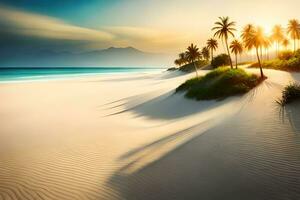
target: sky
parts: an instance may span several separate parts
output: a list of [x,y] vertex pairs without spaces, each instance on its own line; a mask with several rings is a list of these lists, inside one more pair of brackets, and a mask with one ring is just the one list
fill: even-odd
[[27,51],[27,49],[36,49],[60,51],[83,51],[107,48],[112,46],[119,47],[133,46],[144,51],[159,53],[177,53],[184,50],[191,43],[195,43],[200,47],[205,45],[207,39],[213,36],[211,29],[219,16],[229,16],[232,21],[236,21],[239,30],[246,24],[251,23],[263,26],[266,32],[270,32],[273,25],[280,24],[285,27],[289,19],[300,19],[300,14],[299,10],[300,4],[299,0],[218,0],[93,0],[0,0],[0,52],[13,50]]

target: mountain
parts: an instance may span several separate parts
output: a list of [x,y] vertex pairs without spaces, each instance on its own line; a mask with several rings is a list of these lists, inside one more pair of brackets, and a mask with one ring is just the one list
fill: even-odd
[[85,66],[89,67],[98,66],[104,66],[108,67],[115,66],[160,66],[160,67],[172,64],[172,56],[170,55],[144,52],[135,48],[131,47],[122,48],[110,47],[110,48],[91,51],[87,51],[78,53],[74,53],[69,51],[63,51],[59,52],[50,50],[32,50],[28,51],[20,50],[15,50],[11,52],[5,52],[5,54],[0,61],[0,67],[70,67],[81,67]]

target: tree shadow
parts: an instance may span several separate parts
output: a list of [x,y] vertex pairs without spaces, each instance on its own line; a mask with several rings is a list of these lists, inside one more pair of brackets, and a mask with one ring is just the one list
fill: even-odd
[[[112,175],[106,184],[116,192],[120,197],[120,199],[146,199],[150,200],[163,199],[167,200],[182,199],[196,200],[197,199],[236,199],[237,196],[242,199],[255,199],[251,193],[252,190],[256,195],[264,189],[257,189],[254,184],[247,183],[249,180],[241,169],[236,167],[236,163],[231,161],[226,151],[222,151],[223,147],[221,142],[214,142],[215,136],[214,128],[201,131],[200,128],[205,122],[175,133],[169,137],[163,138],[122,156],[122,160],[127,159],[152,146],[150,153],[161,147],[172,140],[181,140],[189,135],[193,135],[189,139],[179,145],[158,159],[139,168],[134,167],[148,158],[149,151],[145,154],[137,157],[129,162]],[[216,131],[220,134],[222,130]]]
[[181,71],[177,70],[175,71],[166,71],[162,73],[163,74],[157,77],[159,79],[164,79],[162,80],[176,78],[180,76],[184,76],[187,75],[187,74]]
[[296,101],[284,106],[285,107],[279,106],[280,107],[279,111],[279,115],[284,124],[285,120],[286,121],[289,123],[292,128],[294,133],[299,134],[300,134],[300,101]]
[[[212,100],[208,101],[197,101],[185,98],[183,93],[176,93],[172,90],[161,95],[148,99],[145,97],[144,101],[138,99],[144,97],[144,95],[136,97],[129,99],[124,103],[124,102],[118,104],[113,107],[118,108],[118,111],[111,113],[105,116],[113,116],[121,114],[126,112],[130,112],[134,113],[136,117],[146,117],[154,119],[175,119],[185,117],[191,115],[220,107],[230,102],[237,101],[239,100],[239,97],[232,97],[225,99],[221,101]],[[122,109],[119,108],[122,107]]]
[[295,73],[290,73],[294,80],[300,82],[300,73],[299,72],[297,73],[293,72]]
[[[128,77],[129,76],[123,77],[116,77],[118,78],[112,77],[103,79],[103,78],[100,80],[96,80],[91,82],[119,82],[134,81],[142,80],[153,79],[153,76],[152,76],[148,74],[145,75],[132,75]],[[90,82],[92,81],[88,81]]]
[[[279,109],[279,115],[280,117],[283,122],[288,121],[290,125],[293,129],[295,133],[299,133],[300,135],[300,101],[296,101],[281,107],[283,106],[278,105]],[[300,83],[300,73],[292,72],[293,73],[290,73],[295,83],[296,82]]]
[[129,151],[126,153],[120,156],[119,159],[120,160],[128,159],[132,157],[150,149],[157,149],[162,147],[168,143],[173,142],[181,138],[186,137],[191,134],[192,134],[194,130],[199,130],[200,126],[202,126],[206,125],[204,124],[209,122],[209,120],[206,120],[201,123],[199,123],[190,127],[186,128],[182,130],[169,135],[161,138],[158,140],[152,142],[143,146],[139,147]]
[[[178,150],[192,142],[195,139],[205,134],[205,129],[201,131],[201,127],[209,122],[205,121],[172,134],[133,150],[121,156],[119,161],[127,161],[127,163],[110,177],[106,184],[120,195],[121,199],[173,199],[173,197],[168,195],[168,191],[161,191],[161,183],[166,189],[171,181],[167,179],[172,177],[167,173],[170,168],[174,169],[177,166],[167,166],[164,162],[170,156],[176,155]],[[151,158],[151,154],[154,154],[169,144],[169,143],[176,142],[177,140],[178,144],[168,152],[157,159],[149,163],[143,164],[144,160],[149,160]],[[191,163],[191,160],[200,158],[195,154],[191,154],[187,160],[183,157],[177,157],[184,162]],[[182,176],[185,171],[181,171],[182,169],[178,168],[178,173],[175,177],[184,177]],[[143,176],[150,180],[144,181],[139,180],[138,176]],[[156,168],[156,166],[161,164],[165,165],[162,169],[161,167]],[[147,193],[144,193],[143,190],[147,190]],[[160,186],[156,185],[159,181]],[[149,196],[150,193],[154,196]],[[181,181],[175,180],[179,183]],[[178,141],[184,141],[181,143]],[[166,178],[162,177],[166,175]],[[174,162],[177,163],[178,160]]]

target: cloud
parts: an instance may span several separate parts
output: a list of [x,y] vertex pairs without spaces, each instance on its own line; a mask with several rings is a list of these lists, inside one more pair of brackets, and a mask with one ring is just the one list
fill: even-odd
[[8,7],[0,6],[0,25],[5,28],[5,32],[10,32],[14,34],[39,37],[51,39],[73,40],[90,41],[110,41],[115,37],[111,34],[103,31],[86,28],[81,27],[69,24],[55,18],[50,17],[26,12],[13,9]]
[[0,5],[0,36],[0,42],[5,43],[6,47],[2,45],[2,49],[8,47],[13,48],[18,47],[36,49],[48,49],[61,51],[62,50],[69,50],[76,51],[106,48],[110,46],[116,46],[120,47],[133,46],[147,51],[162,52],[177,52],[179,47],[187,45],[186,42],[192,36],[185,33],[176,31],[165,30],[154,28],[139,27],[123,26],[99,27],[99,29],[94,29],[82,27],[70,24],[62,20],[56,18],[20,10]]

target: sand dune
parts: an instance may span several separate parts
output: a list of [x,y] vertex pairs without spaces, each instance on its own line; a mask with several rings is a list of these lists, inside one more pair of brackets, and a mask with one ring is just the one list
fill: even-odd
[[109,75],[63,80],[0,84],[0,199],[163,199],[300,199],[300,110],[300,104],[294,103],[282,109],[276,105],[275,100],[280,97],[281,90],[289,82],[295,80],[300,81],[300,74],[266,70],[268,80],[247,94],[242,96],[229,98],[222,101],[208,101],[198,102],[184,98],[182,94],[174,94],[174,88],[194,74],[186,75],[175,72],[167,72],[156,74]]

